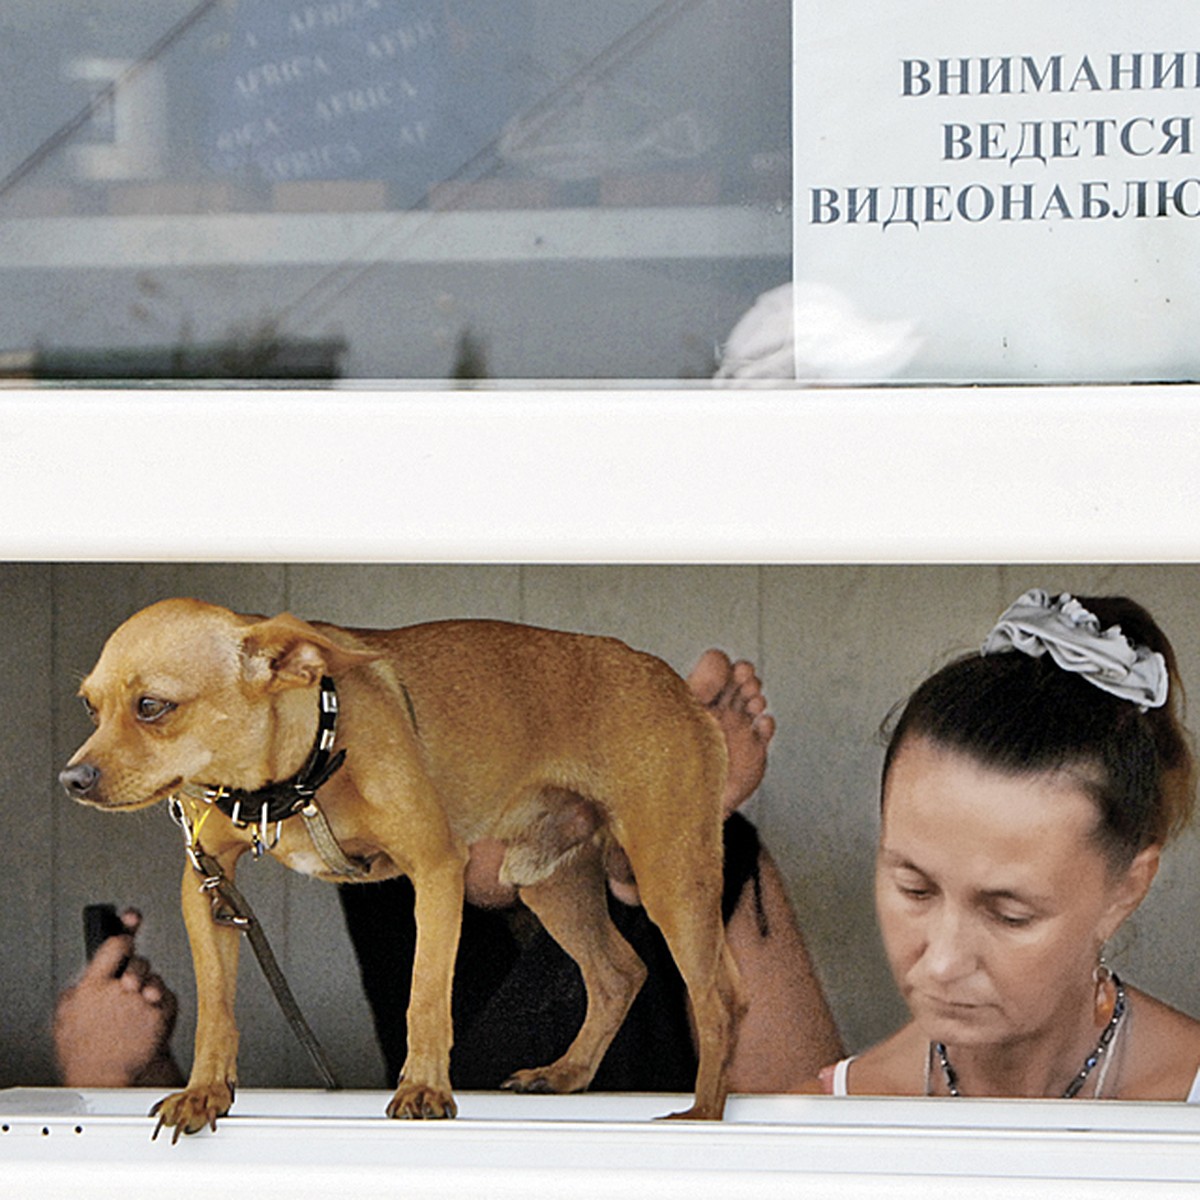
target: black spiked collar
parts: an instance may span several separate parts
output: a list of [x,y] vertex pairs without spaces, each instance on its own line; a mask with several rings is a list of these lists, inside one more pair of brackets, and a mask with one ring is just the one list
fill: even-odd
[[335,739],[338,707],[336,687],[332,678],[325,676],[320,680],[319,721],[314,744],[307,760],[298,772],[287,779],[270,783],[254,790],[205,785],[200,788],[200,798],[219,809],[239,828],[258,827],[264,830],[298,813],[313,801],[317,792],[343,764],[346,750],[331,754]]

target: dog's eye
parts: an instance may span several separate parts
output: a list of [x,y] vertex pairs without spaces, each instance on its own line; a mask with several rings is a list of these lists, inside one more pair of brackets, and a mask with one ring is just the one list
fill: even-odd
[[157,697],[143,696],[136,703],[136,715],[138,720],[142,722],[153,722],[160,719],[176,707],[174,703]]
[[95,724],[98,722],[98,715],[96,709],[86,697],[81,697],[82,704],[89,719]]

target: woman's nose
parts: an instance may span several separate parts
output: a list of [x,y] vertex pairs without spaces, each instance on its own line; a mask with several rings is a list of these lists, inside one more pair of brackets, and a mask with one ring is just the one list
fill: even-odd
[[977,961],[970,920],[950,905],[942,904],[936,914],[931,915],[926,927],[926,941],[921,960],[924,968],[931,979],[941,982],[951,982],[973,972]]

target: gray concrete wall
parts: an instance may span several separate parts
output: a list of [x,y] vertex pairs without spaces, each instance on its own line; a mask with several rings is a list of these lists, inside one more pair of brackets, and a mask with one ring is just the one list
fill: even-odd
[[[843,1034],[857,1048],[887,1033],[902,1016],[876,937],[871,898],[881,720],[927,673],[955,653],[978,645],[1003,607],[1029,585],[1082,593],[1123,592],[1141,601],[1159,618],[1176,644],[1185,681],[1200,681],[1200,631],[1195,602],[1200,566],[922,566],[716,567],[67,564],[0,564],[0,615],[7,651],[0,663],[3,710],[0,737],[0,1086],[54,1081],[48,1024],[55,994],[82,966],[81,907],[96,900],[135,904],[147,915],[143,947],[182,998],[176,1047],[184,1064],[190,1055],[193,1004],[190,963],[178,905],[181,851],[178,833],[161,809],[130,815],[99,814],[65,800],[55,776],[88,728],[74,692],[112,628],[136,608],[167,595],[196,595],[248,612],[289,610],[314,618],[384,627],[446,616],[492,616],[618,636],[686,671],[703,648],[714,644],[759,663],[779,725],[767,779],[748,808],[783,871]],[[300,1002],[350,1086],[384,1086],[383,1073],[334,890],[266,863],[245,865],[238,877],[261,915]],[[1152,895],[1119,940],[1114,961],[1125,976],[1181,1007],[1200,1014],[1200,984],[1192,952],[1200,879],[1194,834],[1170,851]],[[312,1086],[313,1078],[246,952],[241,979],[242,1079],[245,1086]]]

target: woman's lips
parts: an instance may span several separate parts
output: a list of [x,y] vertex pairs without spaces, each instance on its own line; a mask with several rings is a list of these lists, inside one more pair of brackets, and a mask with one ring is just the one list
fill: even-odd
[[959,1015],[972,1013],[987,1007],[982,1001],[940,996],[934,994],[918,992],[913,997],[924,1006],[948,1015]]

